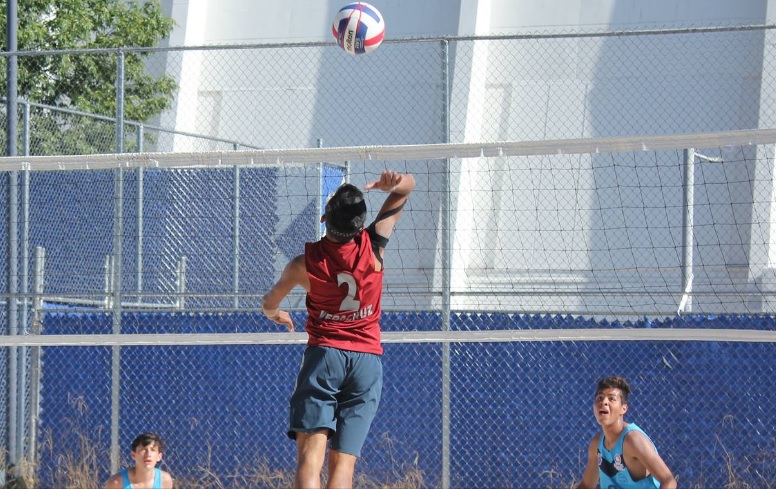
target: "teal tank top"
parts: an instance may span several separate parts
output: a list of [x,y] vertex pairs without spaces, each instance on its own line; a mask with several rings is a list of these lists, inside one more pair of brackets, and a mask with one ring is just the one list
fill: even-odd
[[[162,489],[162,474],[161,469],[155,467],[154,472],[154,477],[152,489]],[[129,478],[127,469],[123,469],[121,472],[123,484],[123,489],[133,489]]]
[[645,432],[633,423],[629,423],[625,428],[619,437],[615,445],[611,451],[606,449],[604,443],[604,434],[602,433],[599,439],[598,454],[599,482],[601,489],[653,489],[661,487],[659,483],[651,474],[643,479],[636,481],[633,480],[628,469],[625,465],[623,455],[623,442],[626,434],[630,431],[635,430],[640,432],[646,436],[652,442]]

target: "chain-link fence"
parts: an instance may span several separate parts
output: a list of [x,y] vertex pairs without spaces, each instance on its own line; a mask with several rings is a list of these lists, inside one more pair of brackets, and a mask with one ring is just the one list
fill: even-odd
[[[107,153],[115,153],[117,147],[116,118],[55,106],[22,100],[19,104],[20,120],[18,154],[38,156],[43,155],[55,155]],[[253,149],[257,148],[244,143],[201,134],[191,133],[140,122],[125,121],[122,136],[122,149],[127,152],[140,152],[159,147],[169,147],[174,137],[183,142],[193,151]],[[7,105],[2,110],[2,129],[7,136],[5,125]]]
[[[140,431],[157,430],[169,441],[165,465],[187,487],[273,487],[289,485],[295,446],[285,438],[288,399],[303,346],[293,334],[270,344],[196,344],[196,335],[245,335],[249,342],[277,329],[256,312],[261,297],[287,261],[320,235],[321,202],[345,178],[361,187],[386,167],[414,173],[419,182],[387,250],[383,328],[389,334],[441,335],[435,340],[402,339],[386,342],[384,398],[359,466],[360,485],[390,483],[400,487],[569,487],[582,474],[586,445],[597,428],[590,410],[596,378],[613,373],[626,375],[635,387],[628,416],[649,432],[682,484],[716,488],[735,480],[765,487],[776,479],[772,400],[774,277],[772,267],[773,141],[752,144],[745,139],[704,146],[621,147],[601,139],[586,151],[548,142],[529,153],[497,153],[473,157],[452,146],[444,157],[370,157],[368,149],[335,159],[322,150],[313,164],[235,149],[583,138],[772,128],[770,27],[690,31],[394,41],[367,57],[349,58],[332,45],[240,46],[151,51],[149,71],[172,74],[179,86],[171,106],[154,121],[125,122],[124,150],[171,151],[139,159],[115,155],[113,166],[98,158],[62,159],[41,170],[35,165],[53,160],[29,158],[0,185],[3,223],[7,305],[1,321],[9,336],[56,341],[69,335],[126,335],[121,346],[81,337],[78,344],[6,346],[0,386],[9,396],[3,419],[10,463],[28,463],[43,486],[85,487],[127,460],[128,442]],[[113,152],[118,145],[114,121],[30,103],[27,147],[32,155]],[[630,341],[568,333],[577,330],[665,330],[688,329],[687,339]],[[129,337],[147,334],[186,334],[186,344],[128,345]],[[543,341],[504,338],[499,332],[559,330]],[[740,330],[740,337],[707,341],[699,330]],[[302,325],[304,296],[296,291],[286,304]],[[378,208],[380,195],[367,194],[370,209]]]
[[[627,419],[646,429],[683,486],[718,488],[736,479],[760,488],[772,483],[776,464],[771,426],[776,419],[770,405],[774,387],[773,344],[706,341],[587,341],[475,342],[402,342],[385,344],[383,398],[358,466],[365,487],[392,484],[397,487],[573,487],[583,472],[587,445],[597,428],[592,410],[596,379],[615,371],[630,380],[633,389]],[[187,487],[267,487],[290,487],[296,447],[286,436],[289,399],[303,345],[202,345],[198,346],[123,346],[120,358],[120,444],[123,462],[127,462],[128,445],[137,433],[153,428],[163,434],[169,446],[162,465]],[[41,395],[41,478],[55,486],[62,483],[53,472],[61,469],[66,453],[77,461],[96,451],[95,473],[108,477],[112,347],[104,346],[45,347],[42,354],[45,364]],[[691,317],[663,321],[606,324],[582,318],[453,314],[453,330],[474,334],[500,329],[557,329],[560,335],[572,328],[714,328],[774,330],[774,318],[739,317],[725,318]],[[161,332],[192,333],[277,331],[261,314],[145,314],[124,314],[121,325],[127,333]],[[84,328],[95,333],[112,331],[111,315],[64,313],[47,314],[44,325],[51,335]],[[384,330],[439,332],[444,320],[435,313],[384,314]],[[304,319],[299,313],[293,317],[300,325]],[[82,435],[91,443],[82,447]]]
[[[19,67],[37,66],[50,57],[94,58],[94,63],[117,72],[104,74],[101,98],[114,99],[122,111],[99,115],[115,120],[81,119],[43,107],[32,116],[30,154],[76,154],[117,151],[116,120],[125,120],[122,142],[124,151],[196,151],[246,148],[281,148],[405,144],[506,140],[536,140],[709,132],[773,127],[774,58],[772,26],[594,33],[560,33],[494,37],[386,40],[379,50],[367,56],[347,56],[333,43],[216,46],[183,48],[70,51],[18,54]],[[150,120],[131,119],[150,95],[137,94],[130,75],[119,76],[123,56],[142,56],[149,76],[173,80],[176,89]],[[19,93],[34,104],[34,94]],[[138,126],[145,125],[144,135],[138,136]],[[68,107],[66,96],[59,104]]]
[[[17,451],[29,452],[40,480],[58,487],[74,469],[62,465],[90,459],[92,478],[102,478],[126,460],[126,446],[139,430],[158,429],[170,443],[165,466],[187,485],[272,487],[272,477],[288,483],[294,464],[293,442],[285,440],[286,405],[305,338],[296,333],[262,344],[262,335],[279,330],[260,313],[260,299],[288,260],[322,234],[319,218],[325,196],[345,178],[360,187],[387,167],[415,174],[418,184],[387,250],[383,325],[386,337],[386,392],[359,470],[364,484],[381,482],[433,487],[566,487],[581,475],[586,441],[596,429],[590,409],[594,380],[613,371],[628,376],[634,384],[632,419],[648,429],[680,479],[711,488],[727,480],[720,463],[746,480],[759,483],[769,476],[748,469],[761,455],[764,471],[773,469],[771,411],[765,407],[772,388],[773,320],[773,281],[765,264],[771,246],[767,232],[773,157],[770,147],[726,146],[697,153],[722,160],[712,164],[681,150],[642,150],[660,140],[593,140],[594,154],[547,145],[534,156],[510,156],[511,146],[486,148],[504,155],[418,160],[412,152],[436,149],[407,147],[407,158],[321,163],[294,163],[282,152],[202,153],[195,162],[190,155],[154,155],[154,168],[145,168],[145,159],[128,154],[114,163],[117,169],[69,170],[66,163],[98,168],[114,156],[24,160],[33,167],[19,175],[29,197],[29,236],[19,235],[30,260],[26,291],[28,322],[3,317],[29,339],[42,327],[44,346],[7,347],[12,396]],[[687,336],[672,340],[606,340],[622,327],[637,331],[686,329]],[[296,290],[286,304],[302,328],[304,296]],[[504,337],[500,333],[550,329],[554,336]],[[701,413],[676,411],[679,399],[701,407]],[[304,156],[316,162],[332,155],[322,148]],[[741,253],[750,258],[745,268],[729,261]],[[692,166],[694,199],[684,194]],[[737,405],[739,388],[748,391],[745,409]],[[369,208],[377,209],[381,195],[369,192]],[[162,335],[133,346],[131,337]],[[737,332],[709,341],[719,328]],[[118,335],[116,344],[106,344],[100,335]],[[286,163],[264,164],[264,155]],[[596,330],[588,336],[571,331]]]

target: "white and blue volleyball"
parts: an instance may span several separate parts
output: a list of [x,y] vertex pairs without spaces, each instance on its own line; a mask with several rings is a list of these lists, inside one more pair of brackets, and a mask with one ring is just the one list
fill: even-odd
[[332,25],[332,33],[337,40],[338,45],[345,51],[352,55],[366,54],[376,50],[383,40],[385,32],[385,25],[383,17],[375,7],[365,2],[355,2],[342,7],[336,15]]

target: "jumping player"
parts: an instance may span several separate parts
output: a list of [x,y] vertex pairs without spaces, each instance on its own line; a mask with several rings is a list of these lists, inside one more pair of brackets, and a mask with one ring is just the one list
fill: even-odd
[[307,318],[305,328],[309,338],[290,404],[289,437],[296,440],[297,460],[294,484],[296,488],[313,489],[320,487],[322,470],[326,457],[327,443],[330,444],[326,488],[352,488],[354,469],[381,397],[382,376],[380,324],[384,250],[415,183],[413,175],[383,170],[380,178],[366,185],[365,190],[381,190],[388,194],[375,220],[365,229],[367,208],[362,191],[350,184],[341,185],[327,203],[321,220],[326,226],[325,236],[320,241],[305,244],[305,253],[291,260],[277,281],[263,299],[262,308],[267,317],[293,331],[294,326],[288,312],[278,306],[296,285],[306,289]]

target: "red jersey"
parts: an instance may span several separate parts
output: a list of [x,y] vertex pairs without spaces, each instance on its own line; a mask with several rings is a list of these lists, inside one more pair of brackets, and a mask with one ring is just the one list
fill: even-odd
[[358,233],[352,241],[345,243],[335,243],[325,238],[305,245],[305,265],[311,288],[306,297],[308,316],[305,327],[309,336],[308,345],[333,347],[344,350],[377,354],[383,353],[380,336],[380,321],[383,272],[375,270],[375,255],[369,233],[365,230]]

